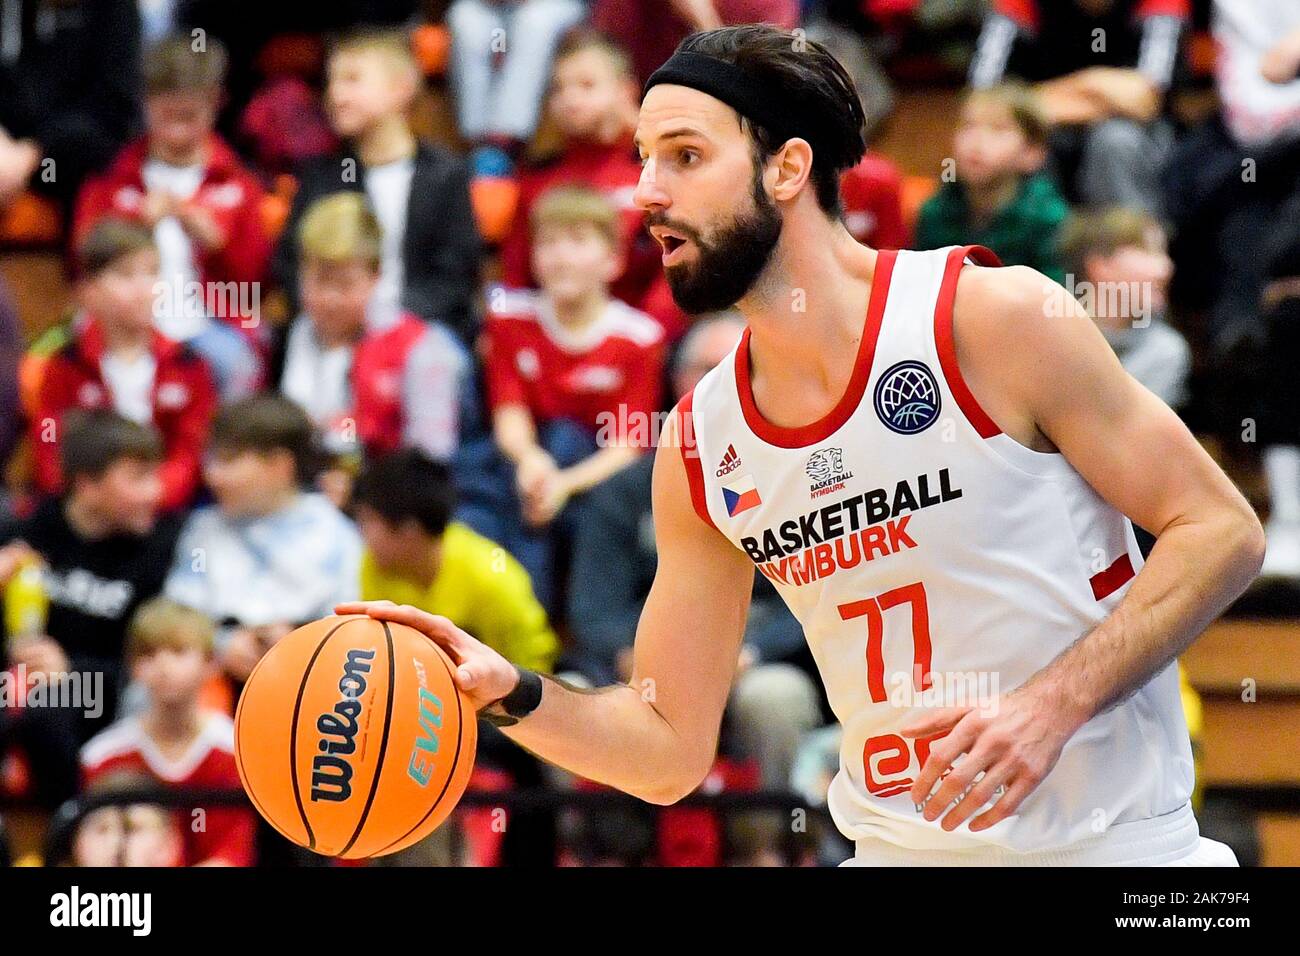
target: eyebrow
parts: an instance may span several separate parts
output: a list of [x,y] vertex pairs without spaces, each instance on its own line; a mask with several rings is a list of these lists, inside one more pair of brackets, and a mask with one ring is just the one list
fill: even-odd
[[[703,132],[693,127],[680,127],[668,131],[659,137],[660,142],[681,138],[692,137],[707,138]],[[639,150],[643,147],[639,136],[634,136],[634,145]]]

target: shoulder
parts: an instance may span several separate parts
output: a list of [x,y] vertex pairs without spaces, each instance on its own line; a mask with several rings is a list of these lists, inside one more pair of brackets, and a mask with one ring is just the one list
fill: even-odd
[[331,187],[339,182],[340,171],[345,162],[359,163],[356,156],[346,150],[315,157],[305,160],[298,168],[297,178],[300,192],[306,190],[313,194],[334,191]]
[[662,326],[647,314],[628,305],[617,299],[612,299],[607,312],[606,321],[609,336],[624,339],[641,348],[651,348],[662,344],[664,335]]
[[462,522],[452,520],[445,529],[442,542],[444,569],[464,582],[472,582],[477,586],[493,591],[510,582],[504,579],[529,576],[522,566],[501,544],[480,534]]
[[351,520],[331,501],[321,493],[313,491],[308,491],[299,495],[296,507],[298,513],[314,520],[348,530],[353,530],[354,526]]
[[193,510],[185,520],[182,531],[185,535],[204,534],[210,533],[225,527],[227,523],[218,506],[214,504],[199,507]]
[[1113,376],[1120,370],[1119,361],[1090,316],[1064,287],[1025,265],[996,268],[966,266],[959,275],[952,315],[957,363],[976,400],[1002,429],[1023,444],[1036,445],[1044,439],[1039,425],[1069,405],[1112,399],[1112,395],[1091,394],[1090,388],[1120,389]]
[[1176,329],[1163,320],[1155,319],[1145,331],[1150,349],[1173,362],[1191,361],[1191,348],[1186,338]]
[[473,559],[481,555],[492,553],[498,547],[496,543],[459,521],[453,520],[445,528],[442,541],[442,548],[445,558],[456,560]]
[[132,718],[125,718],[114,723],[94,736],[81,748],[80,761],[83,767],[92,771],[109,761],[138,751],[143,738],[143,732],[138,722]]
[[415,169],[421,173],[444,177],[458,176],[468,178],[469,174],[469,164],[462,158],[444,147],[426,142],[420,141],[415,158]]
[[230,715],[217,711],[206,711],[205,716],[205,723],[201,732],[202,739],[210,750],[217,750],[229,753],[234,753],[234,723]]
[[486,321],[494,323],[499,323],[498,327],[508,324],[525,325],[530,323],[535,325],[538,321],[541,301],[540,295],[536,290],[498,285],[490,288],[486,296],[487,306]]
[[1021,209],[1033,219],[1060,222],[1069,216],[1069,205],[1051,177],[1043,173],[1038,173],[1027,177],[1021,195]]
[[1072,329],[1085,323],[1091,328],[1093,323],[1079,304],[1062,286],[1036,270],[1026,266],[987,267],[967,264],[959,272],[953,306],[953,328],[961,358],[987,356],[989,361],[1008,366],[1040,361],[1058,350],[1063,336],[1068,336]]

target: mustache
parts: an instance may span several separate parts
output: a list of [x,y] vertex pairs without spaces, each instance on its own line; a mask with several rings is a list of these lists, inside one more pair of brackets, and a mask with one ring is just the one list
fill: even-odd
[[699,245],[703,245],[702,239],[698,230],[688,224],[671,219],[663,212],[646,213],[643,225],[647,231],[654,226],[662,226],[680,233]]

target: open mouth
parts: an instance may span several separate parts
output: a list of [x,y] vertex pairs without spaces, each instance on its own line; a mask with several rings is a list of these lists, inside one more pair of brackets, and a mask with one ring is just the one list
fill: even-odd
[[665,265],[678,260],[689,241],[686,237],[678,233],[658,227],[652,229],[652,234],[662,247],[662,260]]

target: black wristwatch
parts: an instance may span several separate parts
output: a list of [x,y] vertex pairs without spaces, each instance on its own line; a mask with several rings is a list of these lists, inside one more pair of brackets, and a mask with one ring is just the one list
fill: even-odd
[[[498,727],[507,727],[513,725],[536,709],[541,701],[543,689],[542,677],[535,672],[516,666],[518,681],[514,689],[508,694],[479,712],[479,716],[491,725]],[[503,713],[490,712],[489,708],[494,708],[499,705]]]

